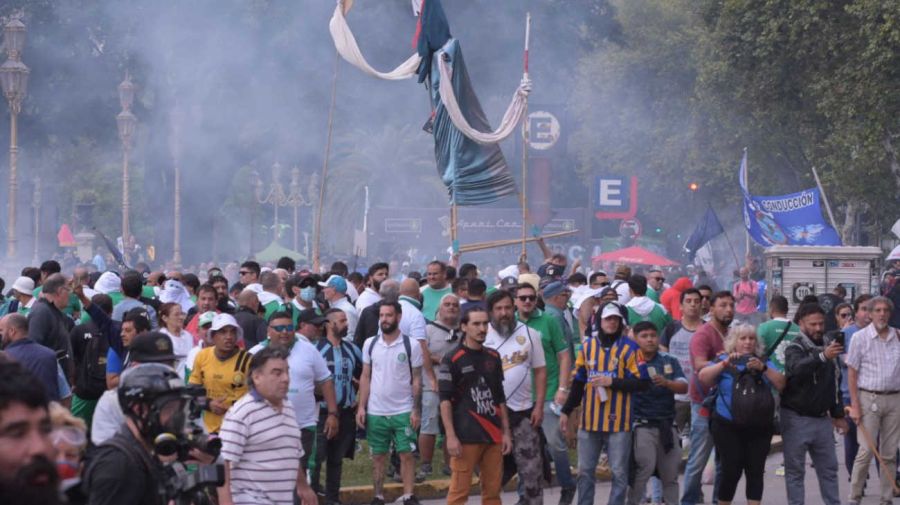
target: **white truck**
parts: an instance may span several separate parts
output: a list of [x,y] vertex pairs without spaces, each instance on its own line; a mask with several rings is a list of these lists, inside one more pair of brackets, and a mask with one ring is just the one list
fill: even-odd
[[774,294],[779,293],[786,297],[789,303],[789,314],[793,314],[799,304],[806,295],[819,296],[830,292],[840,284],[848,291],[846,300],[850,301],[859,295],[868,293],[877,294],[882,260],[884,253],[879,247],[865,246],[796,246],[776,245],[765,250],[764,254],[766,270],[767,296],[770,300]]

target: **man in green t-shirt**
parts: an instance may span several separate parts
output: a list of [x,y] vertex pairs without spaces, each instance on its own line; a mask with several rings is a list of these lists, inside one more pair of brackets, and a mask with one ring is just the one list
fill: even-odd
[[788,301],[784,296],[778,295],[774,295],[769,303],[769,308],[770,320],[758,326],[757,331],[757,336],[767,352],[771,348],[782,333],[787,325],[791,325],[784,337],[772,353],[770,359],[780,372],[784,372],[784,352],[788,344],[797,337],[801,333],[799,327],[787,318],[788,306]]
[[559,429],[559,409],[565,402],[568,397],[571,366],[571,356],[564,332],[559,322],[551,315],[544,312],[537,308],[537,292],[532,284],[520,283],[516,288],[515,301],[518,320],[522,322],[530,329],[540,334],[546,365],[546,394],[544,399],[535,398],[535,408],[544,407],[542,427],[547,440],[547,444],[556,469],[558,481],[562,490],[561,503],[570,503],[575,494],[575,481],[571,473],[565,436]]
[[427,285],[421,289],[422,301],[422,313],[428,321],[434,321],[438,310],[440,306],[440,301],[443,296],[452,292],[452,289],[446,278],[447,265],[443,262],[435,260],[429,263],[426,269],[426,275]]

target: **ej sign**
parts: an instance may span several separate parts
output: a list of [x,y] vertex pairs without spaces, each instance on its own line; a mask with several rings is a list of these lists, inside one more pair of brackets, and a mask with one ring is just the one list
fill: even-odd
[[630,180],[623,178],[611,178],[596,176],[594,182],[593,198],[595,215],[597,219],[630,219],[635,217],[637,209],[637,178],[631,176]]

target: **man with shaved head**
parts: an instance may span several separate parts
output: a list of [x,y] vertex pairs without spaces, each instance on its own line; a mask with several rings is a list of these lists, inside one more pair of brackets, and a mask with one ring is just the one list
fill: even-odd
[[56,359],[56,353],[48,347],[38,344],[28,336],[28,320],[24,315],[14,313],[4,316],[0,321],[0,340],[7,355],[14,360],[19,362],[27,370],[40,380],[44,387],[48,397],[52,400],[61,400],[59,385],[59,366]]
[[399,302],[402,309],[402,313],[399,326],[401,333],[418,342],[421,348],[424,361],[423,368],[425,375],[425,390],[436,391],[437,382],[428,345],[426,330],[426,319],[422,312],[421,296],[417,281],[411,278],[407,278],[400,283],[400,291]]
[[238,297],[238,308],[234,315],[242,331],[246,350],[249,349],[266,339],[267,333],[267,323],[259,314],[259,308],[260,306],[257,293],[249,289],[244,289]]

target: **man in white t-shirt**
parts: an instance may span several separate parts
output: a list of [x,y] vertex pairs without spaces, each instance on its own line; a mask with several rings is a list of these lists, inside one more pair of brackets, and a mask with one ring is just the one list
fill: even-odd
[[379,318],[380,334],[368,338],[362,348],[363,368],[360,380],[359,401],[356,419],[359,426],[366,429],[373,462],[374,505],[384,505],[383,487],[385,478],[387,457],[392,442],[400,458],[404,493],[399,500],[405,505],[419,505],[418,499],[413,495],[415,464],[412,453],[415,449],[415,431],[420,426],[422,399],[421,371],[423,364],[423,354],[417,342],[399,331],[399,326],[402,310],[399,302],[381,301],[379,308]]
[[[314,454],[314,444],[319,414],[319,407],[315,397],[316,387],[320,388],[329,413],[324,429],[327,438],[333,438],[337,433],[338,423],[336,399],[332,375],[324,359],[313,344],[295,336],[291,315],[286,312],[274,312],[268,321],[267,339],[249,351],[252,355],[269,346],[283,349],[289,353],[287,360],[290,379],[290,385],[287,396],[294,410],[297,423],[300,428],[304,454],[301,460],[302,468],[307,468],[308,458]],[[323,325],[326,318],[316,315],[312,309],[301,312],[298,320],[304,324]]]
[[542,505],[542,448],[538,431],[543,419],[543,408],[535,408],[534,398],[544,398],[546,391],[546,374],[545,359],[540,333],[515,319],[515,308],[512,295],[508,291],[497,290],[488,297],[487,306],[491,322],[486,340],[484,345],[497,351],[500,355],[503,366],[503,382],[513,443],[513,453],[519,476],[519,482],[523,484],[522,502],[526,505]]

